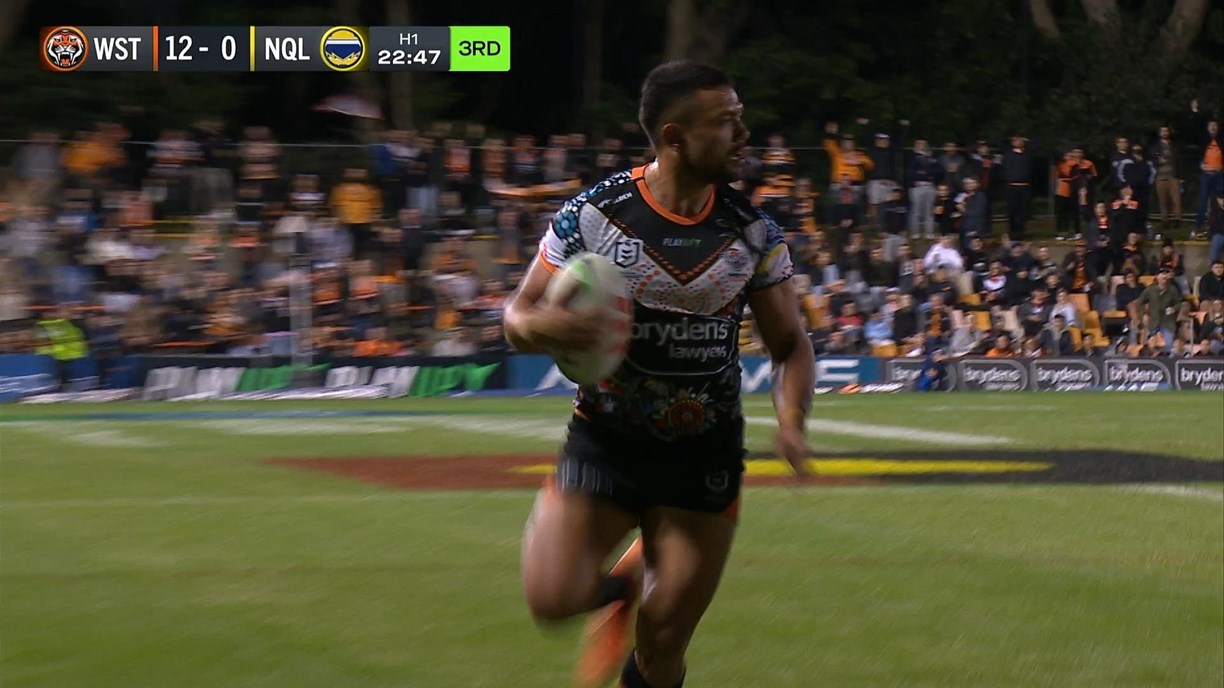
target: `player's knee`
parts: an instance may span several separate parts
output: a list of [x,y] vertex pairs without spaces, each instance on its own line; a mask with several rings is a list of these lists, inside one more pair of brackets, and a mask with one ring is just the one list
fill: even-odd
[[528,607],[531,612],[531,618],[535,619],[536,623],[555,623],[578,615],[585,610],[573,600],[571,596],[556,590],[533,590],[528,588]]
[[529,585],[525,587],[527,605],[534,620],[538,623],[543,624],[560,622],[587,611],[590,605],[587,596],[558,585]]

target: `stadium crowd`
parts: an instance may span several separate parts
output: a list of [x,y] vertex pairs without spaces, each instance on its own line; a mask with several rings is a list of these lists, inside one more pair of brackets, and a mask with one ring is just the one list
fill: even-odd
[[[0,353],[41,351],[61,359],[91,355],[103,364],[129,352],[290,354],[298,330],[315,356],[458,355],[506,351],[498,326],[501,302],[522,273],[559,202],[615,171],[647,162],[643,138],[631,127],[591,148],[583,134],[498,138],[477,125],[437,124],[427,132],[388,130],[353,164],[322,169],[287,163],[286,150],[266,127],[247,127],[232,141],[219,121],[206,119],[190,130],[166,130],[151,146],[135,141],[121,124],[101,123],[62,142],[55,132],[36,131],[11,160],[0,199]],[[908,121],[893,131],[872,131],[870,120],[858,119],[859,140],[834,123],[825,127],[831,184],[820,189],[797,169],[794,153],[779,134],[751,154],[740,188],[773,215],[789,240],[807,325],[818,354],[922,355],[936,349],[951,355],[1217,356],[1224,354],[1224,175],[1218,124],[1197,111],[1187,134],[1199,147],[1184,148],[1163,128],[1149,149],[1120,137],[1108,161],[1097,166],[1073,147],[1056,164],[1057,233],[1076,244],[1065,260],[1053,261],[1049,246],[1028,240],[1035,145],[1023,136],[1010,137],[997,151],[985,140],[965,148],[947,141],[937,153],[925,139],[908,140]],[[1199,188],[1193,232],[1210,240],[1211,270],[1191,276],[1169,231],[1180,221],[1185,149],[1196,151]],[[746,351],[758,348],[750,317],[740,335]],[[1006,222],[996,238],[992,208],[1006,205]],[[1155,190],[1161,214],[1147,209]]]

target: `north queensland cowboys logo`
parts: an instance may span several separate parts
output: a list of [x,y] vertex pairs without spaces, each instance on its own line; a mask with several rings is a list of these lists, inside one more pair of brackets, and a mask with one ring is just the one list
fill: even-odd
[[47,68],[57,71],[73,71],[80,67],[85,61],[88,56],[88,42],[83,32],[79,29],[69,26],[55,28],[48,32],[43,43],[43,63]]
[[621,267],[629,267],[636,264],[641,258],[643,242],[641,239],[624,238],[617,241],[614,253],[614,260],[615,264]]
[[321,54],[324,64],[335,71],[352,71],[357,69],[362,65],[365,54],[365,41],[362,35],[352,28],[342,26],[331,28],[324,34],[320,44]]

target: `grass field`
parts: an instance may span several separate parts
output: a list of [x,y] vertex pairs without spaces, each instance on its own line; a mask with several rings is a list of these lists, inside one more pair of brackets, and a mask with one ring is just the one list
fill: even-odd
[[[579,628],[537,629],[528,618],[517,578],[519,535],[531,503],[534,485],[559,444],[568,398],[0,406],[0,686],[18,687],[395,687],[567,686]],[[1224,394],[1099,394],[824,396],[816,400],[811,438],[825,485],[747,487],[738,543],[721,592],[690,650],[689,686],[838,687],[898,686],[1219,687],[1224,671]],[[766,397],[747,399],[751,448],[768,455],[771,411]],[[753,477],[780,472],[766,457],[750,464]]]

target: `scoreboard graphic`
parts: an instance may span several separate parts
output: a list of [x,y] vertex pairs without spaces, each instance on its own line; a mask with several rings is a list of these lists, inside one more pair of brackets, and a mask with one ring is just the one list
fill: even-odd
[[133,72],[182,71],[203,72],[404,71],[499,72],[510,71],[510,30],[508,26],[374,27],[344,26],[319,27],[297,26],[269,27],[74,26],[43,27],[40,37],[40,65],[44,70],[62,72]]

